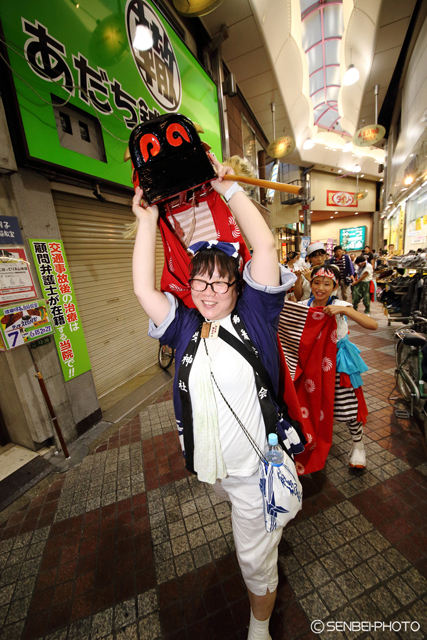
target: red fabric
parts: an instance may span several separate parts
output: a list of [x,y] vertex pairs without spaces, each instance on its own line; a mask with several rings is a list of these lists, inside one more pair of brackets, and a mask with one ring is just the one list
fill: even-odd
[[309,308],[299,348],[298,364],[295,375],[294,383],[304,420],[304,426],[309,436],[309,442],[304,452],[296,456],[296,464],[297,470],[300,475],[317,471],[323,468],[332,443],[332,434],[334,418],[334,407],[337,341],[336,332],[336,318],[324,315],[322,307]]
[[352,387],[351,381],[349,375],[343,372],[341,372],[340,375],[340,387],[344,387],[348,388]]
[[[166,214],[162,214],[159,218],[159,226],[165,254],[165,262],[161,279],[161,290],[172,293],[181,299],[187,307],[194,307],[189,284],[189,271],[191,256],[182,245],[169,222],[166,218]],[[203,196],[200,200],[206,201],[211,211],[217,234],[217,239],[226,242],[238,242],[240,246],[239,251],[245,264],[250,258],[250,254],[237,225],[229,209],[218,193],[212,190],[207,196]],[[186,204],[173,210],[176,214],[188,209],[192,210],[192,204]]]
[[278,396],[282,397],[287,407],[290,418],[299,422],[302,431],[307,441],[308,442],[312,442],[314,437],[314,432],[310,422],[303,417],[300,405],[296,391],[285,357],[280,341],[279,336],[278,337],[278,348],[280,361],[279,370],[279,392]]
[[365,425],[367,420],[368,415],[368,411],[366,403],[364,396],[362,386],[354,389],[355,394],[358,401],[358,412],[357,419]]
[[[357,387],[359,388],[354,388],[355,395],[358,402],[358,410],[357,419],[364,424],[366,424],[368,413],[366,402],[364,396],[362,387]],[[341,372],[340,375],[340,386],[349,388],[353,386],[352,385],[349,375],[345,373]]]
[[371,302],[375,302],[376,300],[376,288],[375,283],[372,279],[370,282],[370,290],[369,288],[370,294],[370,298]]

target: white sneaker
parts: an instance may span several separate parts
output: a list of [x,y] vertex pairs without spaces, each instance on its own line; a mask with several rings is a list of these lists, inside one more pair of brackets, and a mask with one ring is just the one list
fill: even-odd
[[349,466],[352,468],[362,469],[366,467],[366,457],[365,450],[363,442],[354,442],[353,447],[349,455],[350,460],[349,461]]

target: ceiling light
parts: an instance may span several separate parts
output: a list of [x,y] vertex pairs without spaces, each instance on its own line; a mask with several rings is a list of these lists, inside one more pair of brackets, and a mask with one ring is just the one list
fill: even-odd
[[412,176],[407,176],[404,181],[404,184],[408,185],[412,184],[412,183],[414,179]]
[[360,177],[363,178],[364,177],[364,173],[363,175],[362,173]]
[[343,84],[344,86],[348,86],[352,85],[358,81],[360,75],[358,69],[353,65],[355,64],[350,64],[343,78]]
[[335,211],[334,214],[337,214],[338,212],[339,211]]
[[330,216],[331,219],[333,219],[333,216]]
[[380,181],[383,181],[383,178],[381,178]]
[[355,212],[355,215],[358,215],[358,212]]
[[342,149],[342,150],[344,153],[348,152],[352,150],[352,143],[353,142],[349,141],[347,142],[346,142]]
[[354,167],[354,171],[355,173],[359,173],[361,170],[361,169],[360,165],[356,164]]
[[139,25],[136,27],[135,36],[133,42],[133,48],[137,49],[142,51],[151,49],[153,45],[153,38],[151,30],[147,27],[143,25]]
[[308,150],[314,147],[315,145],[315,144],[311,139],[307,139],[304,143],[303,145],[303,149],[306,150]]
[[342,173],[342,170],[340,169],[339,168],[338,173]]

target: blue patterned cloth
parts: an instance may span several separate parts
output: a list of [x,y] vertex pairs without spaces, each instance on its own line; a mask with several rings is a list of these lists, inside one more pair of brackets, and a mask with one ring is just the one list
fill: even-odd
[[289,521],[293,519],[302,507],[302,488],[293,461],[286,457],[284,462],[281,466],[276,466],[260,461],[260,488],[263,501],[263,508],[266,531],[269,533],[277,529],[285,526]]
[[364,372],[368,371],[368,367],[360,356],[360,349],[350,342],[348,336],[345,336],[337,342],[337,351],[336,370],[341,373],[345,373],[349,375],[353,388],[357,388],[363,385],[363,380],[360,374]]
[[237,258],[239,255],[238,251],[240,246],[239,243],[229,243],[216,240],[212,240],[210,241],[200,241],[193,244],[188,247],[188,251],[194,255],[202,250],[215,248],[222,251],[230,257]]

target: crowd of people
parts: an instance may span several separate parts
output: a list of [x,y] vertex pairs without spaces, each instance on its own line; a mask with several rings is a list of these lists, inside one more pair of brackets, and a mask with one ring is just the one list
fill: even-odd
[[[315,241],[308,245],[305,262],[301,259],[301,252],[291,251],[287,254],[284,264],[298,277],[293,289],[288,294],[287,299],[299,302],[309,299],[312,268],[323,264],[337,267],[339,271],[338,293],[341,300],[348,302],[349,291],[351,293],[351,301],[356,312],[360,302],[364,304],[365,314],[370,315],[371,294],[374,290],[373,273],[380,255],[367,244],[359,255],[346,252],[341,245],[334,246],[332,255],[327,254],[324,243],[320,241]],[[394,255],[394,245],[390,245],[389,251],[385,250],[388,256]]]

